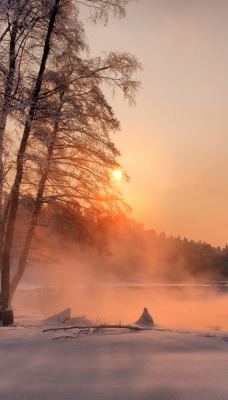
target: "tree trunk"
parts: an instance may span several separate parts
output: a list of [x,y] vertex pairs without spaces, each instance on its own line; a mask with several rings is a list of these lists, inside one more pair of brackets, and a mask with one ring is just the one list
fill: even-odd
[[[58,131],[59,121],[57,120],[54,125],[52,136],[48,146],[47,153],[46,165],[43,172],[40,180],[39,185],[38,191],[36,196],[35,205],[31,220],[26,236],[21,254],[19,260],[17,271],[11,281],[10,288],[10,299],[9,304],[12,304],[12,299],[14,295],[18,285],[24,273],[26,267],[27,259],[30,247],[34,234],[40,212],[42,205],[42,201],[43,195],[45,188],[46,181],[48,177],[49,169],[53,154],[54,146]],[[60,105],[58,111],[60,114],[62,107],[62,101],[64,94],[63,90],[60,95]]]
[[[14,20],[12,27],[12,31],[10,35],[9,58],[9,66],[8,73],[6,78],[5,89],[2,108],[0,118],[0,238],[3,238],[2,231],[2,212],[3,190],[4,176],[3,155],[3,144],[5,131],[7,120],[9,113],[11,107],[10,104],[12,100],[11,98],[12,92],[15,73],[16,61],[16,42],[17,28],[18,30],[17,24],[17,20]],[[0,271],[1,269],[1,256],[0,258]],[[7,31],[10,29],[8,27]]]
[[10,295],[10,260],[14,229],[17,213],[19,198],[19,192],[23,174],[23,164],[27,145],[31,129],[31,124],[33,121],[35,112],[37,108],[38,97],[40,92],[43,76],[50,49],[50,43],[51,37],[54,27],[56,16],[58,12],[60,0],[55,0],[50,17],[48,29],[45,41],[44,49],[39,71],[37,77],[35,87],[32,95],[30,108],[27,120],[25,124],[23,135],[17,157],[16,170],[16,174],[13,186],[12,185],[11,203],[8,221],[6,229],[4,247],[2,257],[2,270],[1,293],[1,299],[3,306],[7,308],[8,306]]
[[13,278],[11,282],[10,289],[10,304],[11,304],[13,296],[20,281],[24,273],[27,261],[28,254],[33,237],[35,229],[37,225],[37,221],[39,216],[42,205],[42,199],[49,170],[49,167],[53,152],[54,144],[54,138],[53,138],[48,149],[47,161],[45,170],[43,173],[39,183],[39,187],[36,198],[35,205],[31,220],[26,236],[21,254],[19,260],[17,271]]
[[33,237],[41,207],[42,203],[42,199],[38,197],[36,202],[35,207],[33,214],[27,234],[25,240],[24,244],[19,260],[17,271],[13,278],[12,278],[10,286],[10,292],[9,305],[11,306],[13,296],[14,296],[17,287],[24,273],[26,265],[28,255],[30,247]]

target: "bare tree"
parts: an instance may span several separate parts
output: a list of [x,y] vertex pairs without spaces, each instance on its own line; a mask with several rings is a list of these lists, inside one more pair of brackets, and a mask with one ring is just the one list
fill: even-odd
[[54,25],[59,6],[60,0],[55,0],[51,11],[42,57],[34,88],[32,93],[31,102],[28,113],[28,116],[26,120],[24,130],[17,157],[16,168],[16,174],[11,193],[11,202],[5,237],[5,239],[2,257],[1,291],[1,298],[4,308],[8,306],[10,291],[10,254],[12,245],[14,229],[17,214],[19,195],[19,191],[23,173],[23,164],[25,152],[34,116],[38,100],[38,98],[41,87],[43,75],[46,67],[46,64],[50,49],[50,43],[51,37],[54,27]]
[[[41,56],[41,50],[44,45],[45,38],[42,32],[42,27],[44,28],[47,24],[51,4],[51,0],[2,0],[0,6],[0,116],[0,272],[2,265],[2,252],[4,245],[5,229],[10,208],[11,201],[12,187],[15,171],[15,154],[17,154],[21,133],[17,138],[15,134],[15,121],[17,120],[23,125],[27,117],[28,106],[30,103],[34,79],[34,74],[32,70],[36,71],[39,65]],[[36,42],[35,38],[40,38]]]
[[119,125],[99,86],[104,82],[122,88],[125,96],[131,103],[138,83],[131,79],[131,75],[140,66],[137,60],[127,54],[112,53],[103,60],[99,59],[82,61],[75,51],[76,61],[72,49],[62,49],[61,59],[51,61],[57,69],[55,73],[47,74],[40,97],[39,110],[36,117],[36,123],[33,129],[33,137],[31,141],[31,147],[37,149],[26,156],[29,160],[31,177],[26,179],[31,182],[34,178],[35,165],[38,161],[36,174],[39,180],[38,189],[34,201],[34,207],[29,226],[19,260],[17,271],[11,282],[11,300],[18,284],[23,275],[31,244],[41,208],[43,203],[54,203],[66,209],[78,207],[83,215],[88,209],[91,214],[101,217],[117,214],[127,207],[123,200],[121,195],[111,180],[111,170],[120,167],[116,160],[119,152],[110,138],[110,133],[119,129]]
[[2,0],[0,7],[0,72],[1,79],[0,88],[0,218],[3,216],[1,211],[2,203],[4,176],[7,171],[4,164],[4,139],[8,116],[15,116],[17,110],[26,107],[23,101],[24,83],[26,76],[26,63],[31,64],[34,59],[32,41],[33,43],[33,35],[37,35],[40,29],[41,20],[43,24],[48,10],[48,0],[28,1],[30,0]]
[[[133,100],[138,83],[130,79],[131,75],[139,68],[139,63],[132,57],[126,54],[110,53],[104,60],[100,58],[84,61],[73,50],[70,66],[74,67],[70,74],[62,74],[60,79],[58,69],[52,67],[50,61],[54,59],[58,61],[63,55],[61,49],[63,42],[73,49],[73,44],[78,49],[85,47],[82,27],[77,18],[80,1],[56,0],[39,1],[48,9],[44,16],[42,40],[36,34],[29,46],[36,49],[35,63],[26,75],[28,78],[24,86],[26,95],[21,97],[23,101],[23,107],[18,107],[17,111],[20,116],[20,123],[24,126],[16,159],[15,174],[10,192],[10,203],[5,232],[2,259],[1,284],[1,302],[3,307],[7,307],[9,303],[10,289],[10,261],[14,231],[20,196],[21,184],[29,173],[29,145],[33,138],[39,139],[38,149],[42,151],[46,148],[44,164],[37,174],[37,189],[35,199],[35,205],[19,264],[24,266],[19,268],[19,275],[24,268],[32,238],[42,203],[53,199],[61,202],[66,201],[70,204],[80,200],[80,208],[90,208],[92,212],[107,211],[107,203],[114,206],[123,199],[111,193],[109,168],[117,165],[116,158],[118,152],[109,137],[109,130],[118,129],[119,123],[115,118],[99,87],[100,83],[104,81],[110,85],[120,87],[128,99]],[[120,16],[124,16],[127,0],[88,0],[83,3],[89,7],[94,20],[101,18],[107,19],[108,14],[111,10]],[[26,63],[26,58],[22,53],[20,63]],[[72,29],[75,22],[78,29]],[[14,111],[18,106],[15,101]],[[6,35],[4,30],[1,37]],[[58,170],[57,180],[55,175]]]

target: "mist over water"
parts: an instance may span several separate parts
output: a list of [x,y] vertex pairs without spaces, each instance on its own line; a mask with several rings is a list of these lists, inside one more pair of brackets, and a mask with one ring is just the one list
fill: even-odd
[[[200,269],[200,273],[194,275],[194,262],[190,270],[186,260],[186,252],[191,245],[190,255],[195,255],[197,250],[206,250],[205,258],[213,259],[209,251],[214,250],[207,246],[173,239],[168,241],[162,236],[158,236],[153,232],[147,232],[139,225],[132,225],[120,224],[110,228],[109,248],[112,255],[101,254],[91,248],[82,254],[76,244],[69,241],[54,243],[55,255],[59,263],[30,265],[27,269],[13,300],[13,307],[37,309],[47,316],[57,313],[66,308],[71,308],[71,316],[79,316],[84,315],[93,322],[126,323],[132,323],[138,319],[146,306],[153,318],[156,325],[174,328],[197,329],[217,329],[228,330],[228,283],[219,284],[220,276],[214,277],[207,265]],[[182,245],[185,246],[185,253],[181,253]],[[199,258],[203,262],[204,258]]]
[[37,286],[21,285],[16,294],[14,303],[17,307],[34,308],[39,310],[47,316],[60,311],[65,308],[71,307],[71,316],[77,316],[84,315],[91,320],[102,323],[132,323],[138,319],[142,312],[144,307],[147,307],[153,318],[156,325],[174,328],[197,329],[205,329],[228,330],[228,284],[220,285],[195,285],[193,284],[183,285],[154,284],[150,285],[142,284],[110,283],[102,283],[94,282],[94,284],[84,285],[72,285],[72,282],[61,287]]
[[191,286],[187,287],[179,286],[148,286],[144,285],[136,286],[120,286],[97,286],[84,288],[80,288],[75,297],[75,290],[69,290],[66,300],[64,299],[65,305],[72,303],[72,312],[76,314],[81,312],[92,318],[98,317],[99,319],[109,321],[113,323],[131,323],[137,320],[141,314],[144,307],[147,307],[153,318],[156,324],[166,326],[174,327],[197,328],[209,328],[218,327],[223,329],[228,328],[228,310],[227,312],[228,295],[222,293],[211,287],[195,287]]

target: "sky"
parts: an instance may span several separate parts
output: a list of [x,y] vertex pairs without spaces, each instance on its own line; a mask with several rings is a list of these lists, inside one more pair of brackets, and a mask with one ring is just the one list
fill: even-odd
[[186,237],[193,240],[199,240],[223,247],[228,241],[228,160],[227,156],[228,142],[228,23],[228,0],[139,0],[133,1],[127,7],[127,15],[125,19],[110,17],[107,26],[86,23],[86,31],[92,54],[100,55],[104,51],[116,50],[129,52],[135,55],[143,65],[143,71],[138,73],[137,77],[141,82],[141,88],[136,98],[136,107],[130,107],[118,93],[114,99],[110,97],[110,102],[121,125],[121,132],[113,139],[122,154],[120,161],[131,179],[130,183],[119,183],[125,198],[133,209],[132,217],[137,221],[143,223],[146,229],[154,229],[159,233],[163,231],[168,235]]

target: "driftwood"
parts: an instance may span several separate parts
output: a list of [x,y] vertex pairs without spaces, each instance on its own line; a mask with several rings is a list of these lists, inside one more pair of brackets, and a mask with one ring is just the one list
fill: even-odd
[[81,330],[90,329],[98,330],[103,329],[123,329],[140,330],[144,330],[149,328],[145,328],[138,326],[134,325],[130,325],[112,324],[101,324],[99,325],[91,325],[83,326],[77,325],[64,327],[60,327],[44,329],[42,332],[54,331],[58,331],[62,330],[64,331],[74,329],[83,329]]
[[[67,338],[74,339],[79,337],[81,333],[86,334],[87,334],[91,333],[91,332],[90,328],[86,329],[78,329],[80,330],[76,333],[75,331],[73,334],[75,336],[66,335],[52,338],[51,340],[56,340],[64,338]],[[93,329],[92,333],[93,333],[97,331],[97,329],[93,328],[91,329]]]

